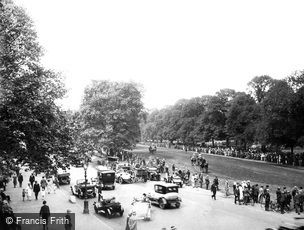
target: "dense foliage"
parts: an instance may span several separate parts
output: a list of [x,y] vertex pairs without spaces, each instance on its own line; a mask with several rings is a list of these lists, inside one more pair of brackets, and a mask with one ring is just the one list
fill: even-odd
[[2,0],[0,7],[0,39],[1,43],[0,64],[0,147],[1,157],[7,160],[16,159],[20,164],[29,163],[31,167],[36,168],[45,169],[51,167],[64,160],[67,156],[72,143],[70,132],[65,113],[57,106],[56,101],[64,96],[65,91],[61,76],[53,71],[45,69],[40,63],[40,58],[42,54],[32,22],[23,9],[17,6],[11,0]]
[[141,99],[141,93],[137,85],[133,83],[123,83],[107,81],[93,81],[91,85],[87,86],[85,90],[84,95],[79,114],[77,116],[79,127],[79,137],[81,137],[81,141],[90,144],[95,149],[100,150],[103,146],[108,149],[110,154],[113,154],[123,149],[130,149],[139,141],[140,135],[140,128],[139,126],[142,115],[143,105]]
[[142,136],[143,140],[161,141],[166,140],[172,143],[176,141],[189,145],[195,145],[211,141],[214,145],[214,140],[225,140],[229,146],[229,140],[233,140],[238,148],[246,149],[254,143],[271,146],[275,148],[283,147],[291,147],[291,152],[296,145],[303,145],[304,135],[304,122],[303,118],[304,106],[304,75],[302,70],[282,80],[275,80],[268,76],[258,76],[253,78],[248,84],[249,88],[248,93],[242,92],[236,92],[230,89],[222,89],[213,96],[204,96],[187,100],[184,99],[179,101],[174,105],[160,110],[151,111],[146,120],[142,125]]

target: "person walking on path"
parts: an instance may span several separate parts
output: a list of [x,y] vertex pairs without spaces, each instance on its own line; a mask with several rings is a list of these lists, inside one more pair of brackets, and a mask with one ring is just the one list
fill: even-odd
[[48,228],[48,220],[50,216],[50,210],[48,205],[45,204],[48,202],[44,201],[43,200],[43,205],[40,210],[39,214],[41,218],[43,221],[43,230],[47,230]]
[[133,212],[129,214],[127,218],[127,221],[125,230],[137,230],[137,221],[135,217],[136,214],[137,213]]
[[45,190],[47,186],[48,183],[47,182],[44,176],[43,176],[40,182],[40,184],[41,188]]
[[14,172],[13,177],[13,183],[15,189],[17,185],[17,176]]
[[29,182],[26,191],[27,189],[27,200],[30,201],[31,201],[32,193],[32,187],[30,183]]
[[35,177],[33,173],[32,173],[29,178],[29,181],[32,187],[33,187],[35,181]]
[[217,176],[214,178],[213,185],[214,183],[218,191],[219,189],[219,181]]
[[270,194],[268,188],[265,193],[265,211],[269,211],[270,199]]
[[206,185],[206,190],[210,189],[209,188],[210,179],[209,181],[209,175],[206,175],[205,181]]
[[19,185],[20,189],[22,187],[23,177],[23,176],[20,172],[18,178]]
[[70,209],[67,209],[67,214],[65,216],[65,221],[66,219],[65,224],[65,230],[72,230],[72,220],[70,215],[71,211]]
[[229,184],[228,180],[225,180],[225,192],[227,198],[229,195]]
[[37,200],[38,199],[38,195],[40,191],[40,186],[37,182],[36,180],[35,183],[33,187],[33,190],[35,194],[35,199]]
[[216,200],[216,197],[217,187],[214,182],[211,186],[211,192],[213,193],[211,197],[215,200]]
[[22,191],[22,200],[25,201],[26,191],[24,188]]

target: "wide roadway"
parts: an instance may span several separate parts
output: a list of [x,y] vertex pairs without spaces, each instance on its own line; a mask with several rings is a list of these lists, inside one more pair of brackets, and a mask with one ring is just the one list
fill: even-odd
[[[218,193],[218,197],[216,201],[212,200],[210,191],[204,189],[188,187],[180,188],[179,192],[183,203],[179,209],[172,208],[163,210],[156,206],[152,206],[152,217],[151,221],[138,220],[138,229],[153,230],[159,230],[165,227],[168,229],[173,225],[179,229],[191,229],[195,230],[204,229],[264,229],[268,227],[275,227],[284,222],[293,222],[294,213],[281,215],[282,214],[271,212],[266,212],[259,205],[251,206],[235,205],[232,197],[226,198],[222,193]],[[103,191],[103,196],[106,198],[116,197],[116,200],[120,202],[125,210],[123,217],[117,217],[110,219],[94,213],[93,202],[97,200],[96,198],[89,199],[89,205],[91,214],[93,214],[92,218],[99,218],[115,230],[125,229],[126,218],[131,206],[133,197],[139,197],[144,193],[152,192],[154,182],[149,182],[145,183],[125,184],[116,184],[115,190],[109,190]],[[71,168],[71,184],[75,183],[76,180],[84,178],[84,172],[83,168]],[[70,187],[67,185],[60,187],[67,199],[71,194]],[[96,170],[92,164],[88,169],[88,178],[96,177]],[[83,200],[77,198],[77,205],[83,205]]]

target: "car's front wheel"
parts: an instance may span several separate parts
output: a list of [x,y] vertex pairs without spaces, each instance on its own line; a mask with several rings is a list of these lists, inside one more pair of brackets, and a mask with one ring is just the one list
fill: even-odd
[[177,202],[175,205],[176,208],[180,208],[180,202]]
[[121,184],[123,183],[123,179],[120,177],[118,181],[120,185]]
[[159,206],[161,209],[165,209],[166,204],[165,203],[165,199],[163,198],[159,200]]

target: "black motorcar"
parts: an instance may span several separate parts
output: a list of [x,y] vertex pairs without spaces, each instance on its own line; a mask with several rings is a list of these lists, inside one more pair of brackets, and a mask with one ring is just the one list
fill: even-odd
[[102,190],[103,189],[109,188],[114,190],[115,188],[115,171],[107,169],[103,170],[99,170],[99,168],[97,173],[98,179],[98,186],[100,186]]
[[95,202],[93,203],[94,209],[97,214],[101,214],[109,218],[111,218],[116,215],[119,214],[119,216],[123,216],[124,209],[122,208],[120,203],[115,201],[115,197],[114,197],[110,199],[103,199],[99,202]]
[[59,185],[65,185],[70,184],[70,173],[58,173],[57,176],[57,180],[58,178]]
[[79,179],[81,180],[77,180],[75,185],[70,187],[73,195],[77,195],[80,198],[85,198],[86,195],[88,197],[86,198],[96,197],[96,186],[90,183],[84,181],[86,180],[83,179]]

